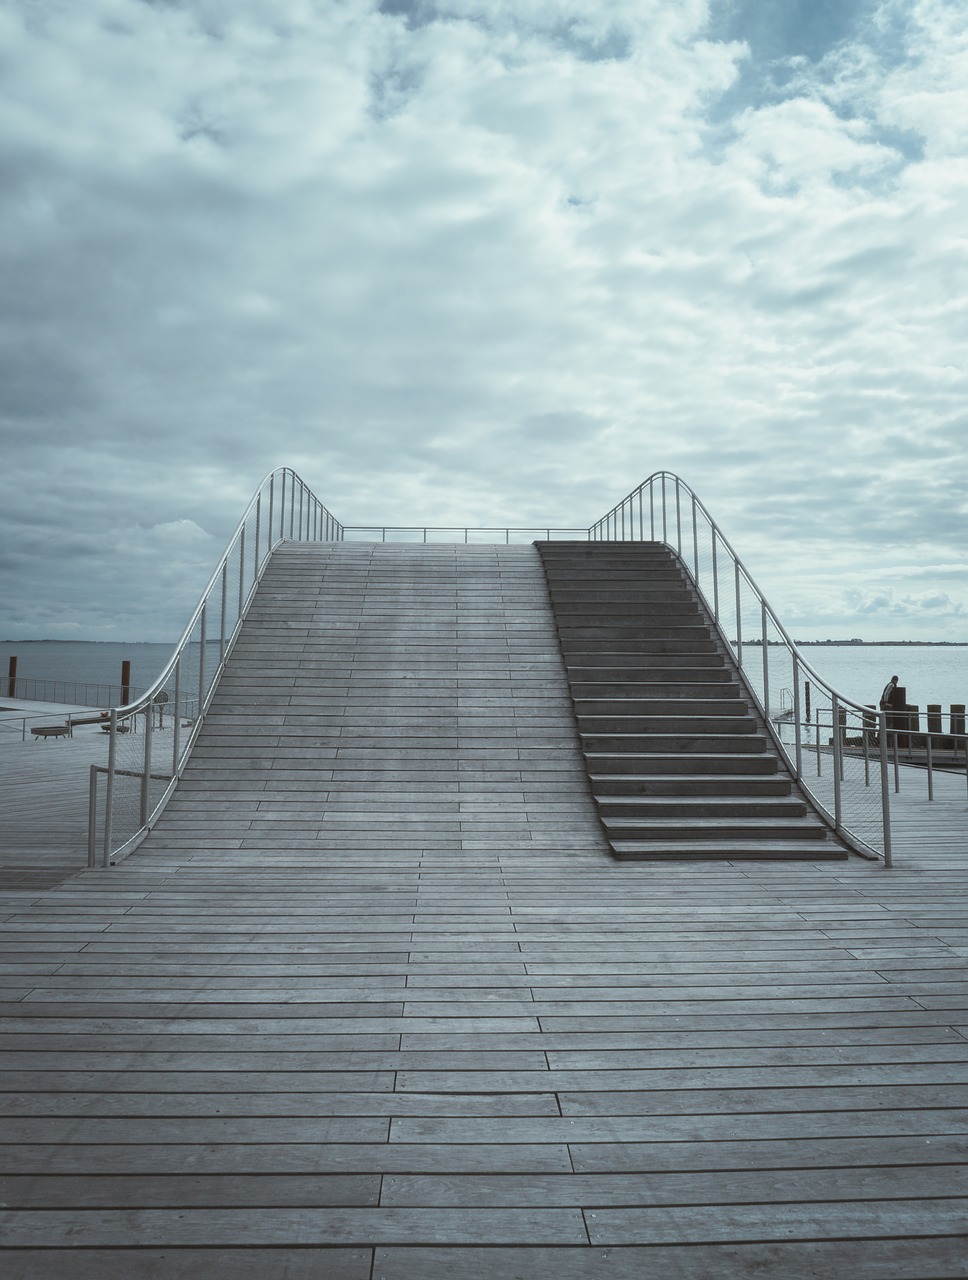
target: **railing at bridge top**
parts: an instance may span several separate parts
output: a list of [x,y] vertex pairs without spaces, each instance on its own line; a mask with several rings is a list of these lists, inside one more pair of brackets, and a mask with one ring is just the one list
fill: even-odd
[[[442,543],[522,543],[540,539],[657,540],[672,545],[705,602],[775,740],[800,783],[839,835],[859,852],[891,864],[887,716],[841,696],[806,662],[702,502],[677,475],[657,471],[589,528],[523,527],[346,526],[337,521],[294,471],[282,467],[265,478],[245,512],[163,673],[139,698],[110,711],[110,740],[107,767],[92,767],[89,809],[89,864],[106,866],[129,853],[148,833],[177,783],[269,557],[280,541],[362,541]],[[825,745],[833,761],[823,786],[812,779],[804,760],[821,723],[839,726]],[[786,701],[783,731],[774,723],[782,694]],[[849,748],[852,739],[866,745],[860,753]],[[812,704],[805,708],[808,685]]]

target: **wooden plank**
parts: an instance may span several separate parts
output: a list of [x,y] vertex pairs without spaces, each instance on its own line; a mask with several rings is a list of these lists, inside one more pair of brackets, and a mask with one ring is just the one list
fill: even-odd
[[[775,1275],[945,1275],[955,1264],[946,1242],[968,1164],[968,1025],[963,996],[968,956],[968,852],[912,843],[893,874],[857,859],[832,866],[616,866],[608,858],[563,731],[572,714],[530,549],[286,548],[273,564],[216,699],[215,714],[167,816],[145,844],[121,866],[5,898],[4,961],[14,997],[3,1003],[3,1167],[24,1210],[14,1221],[37,1246],[7,1253],[26,1274],[71,1275],[70,1260],[99,1259],[98,1276],[170,1275],[161,1257],[273,1277],[276,1261],[370,1268],[389,1276],[596,1275],[745,1275],[776,1264]],[[297,627],[280,626],[295,589],[304,595]],[[76,1229],[85,1249],[57,1248]],[[865,1229],[880,1239],[836,1240]]]
[[597,1207],[759,1204],[804,1204],[813,1202],[964,1198],[968,1190],[968,1170],[937,1164],[905,1167],[902,1178],[894,1167],[868,1167],[706,1171],[676,1173],[495,1175],[450,1176],[430,1174],[386,1175],[380,1203],[389,1206],[558,1206]]
[[499,1244],[588,1243],[582,1212],[576,1209],[324,1208],[263,1208],[258,1213],[234,1208],[192,1209],[0,1210],[0,1229],[9,1247],[125,1247],[158,1247],[176,1235],[184,1246],[304,1245],[337,1246],[392,1242],[447,1244],[457,1242]]
[[782,1277],[786,1280],[834,1280],[847,1274],[858,1280],[912,1280],[965,1278],[964,1240],[943,1237],[924,1240],[819,1241],[789,1244],[779,1242],[748,1244],[732,1242],[722,1245],[648,1246],[513,1249],[497,1247],[478,1249],[463,1247],[376,1247],[373,1274],[383,1280],[451,1280],[455,1275],[471,1280],[495,1280],[508,1276],[555,1276],[559,1280],[641,1280],[645,1277],[674,1277],[678,1280],[706,1280],[713,1276],[739,1280],[752,1276]]
[[204,1276],[206,1280],[318,1280],[322,1275],[328,1280],[371,1280],[372,1250],[368,1248],[191,1248],[169,1249],[134,1248],[78,1250],[71,1247],[65,1249],[7,1250],[3,1255],[6,1280],[116,1280],[196,1280]]

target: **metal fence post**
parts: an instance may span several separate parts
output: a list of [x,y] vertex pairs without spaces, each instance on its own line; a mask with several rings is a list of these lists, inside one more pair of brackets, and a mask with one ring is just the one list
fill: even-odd
[[667,513],[666,490],[666,474],[663,470],[661,480],[661,490],[660,494],[661,504],[662,530],[662,541],[668,542],[667,531]]
[[761,622],[764,704],[764,712],[769,717],[770,698],[768,630],[768,624],[766,604],[764,599],[761,603]]
[[738,561],[734,561],[734,583],[736,618],[736,631],[737,662],[741,669],[743,665],[742,617],[741,600],[740,570]]
[[174,671],[174,702],[173,725],[172,777],[177,776],[179,763],[181,718],[182,714],[181,705],[181,656],[178,657]]
[[89,792],[88,830],[87,857],[87,866],[92,869],[96,864],[95,846],[96,842],[96,816],[97,794],[97,780],[98,766],[93,763],[90,767]]
[[842,766],[843,768],[839,701],[834,693],[831,703],[832,737],[834,764],[833,774],[835,821],[836,830],[840,832],[842,825]]
[[697,583],[700,581],[700,570],[698,548],[697,507],[695,494],[692,494],[692,501],[691,505],[693,542],[694,570],[695,579]]
[[113,802],[117,749],[117,733],[118,729],[117,708],[112,708],[110,712],[109,729],[109,742],[105,796],[105,816],[101,866],[106,867],[110,862],[110,851],[112,832]]
[[145,708],[144,759],[144,769],[141,781],[140,808],[139,816],[141,829],[147,825],[148,818],[153,729],[153,704],[149,701]]
[[675,480],[676,529],[677,539],[676,549],[680,557],[682,556],[682,530],[681,513],[680,490],[680,481],[677,474]]
[[245,556],[246,546],[246,528],[244,524],[240,533],[239,550],[240,548],[239,571],[238,596],[238,610],[237,617],[241,619],[244,606],[244,600],[245,596],[244,589]]
[[221,578],[220,637],[219,641],[220,665],[224,663],[226,644],[226,621],[227,599],[227,580],[228,560],[223,563]]
[[201,717],[204,705],[205,685],[205,665],[207,634],[206,620],[207,616],[207,601],[201,608],[200,619],[199,666],[198,691],[198,701],[196,715],[196,720]]
[[798,655],[794,649],[792,653],[793,673],[793,687],[794,709],[796,774],[798,781],[802,776],[802,739],[799,667]]
[[891,825],[890,818],[890,800],[887,715],[886,711],[878,711],[881,788],[882,828],[885,867],[892,867]]

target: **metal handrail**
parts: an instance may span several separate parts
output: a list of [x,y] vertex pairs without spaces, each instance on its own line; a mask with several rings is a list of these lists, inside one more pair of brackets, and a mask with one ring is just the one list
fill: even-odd
[[[584,527],[549,527],[545,525],[515,526],[440,526],[425,525],[407,526],[379,525],[344,525],[343,532],[344,540],[349,541],[461,543],[466,544],[478,541],[483,544],[532,542],[538,539],[587,539],[590,531]],[[449,537],[443,535],[461,535]]]
[[[337,521],[295,472],[283,466],[266,475],[246,509],[163,672],[140,696],[111,710],[108,767],[91,766],[88,865],[108,865],[134,849],[151,829],[179,779],[272,551],[281,541],[340,541],[378,534],[381,541],[470,541],[478,535],[504,535],[490,541],[560,537],[586,540],[659,540],[673,548],[709,612],[777,746],[787,760],[803,791],[838,834],[859,852],[891,864],[887,714],[858,704],[838,693],[803,657],[733,548],[694,491],[673,472],[657,471],[588,528],[344,525]],[[853,753],[844,749],[847,721],[851,719],[876,746],[877,768],[864,757],[865,789],[880,779],[879,832],[874,836],[855,819],[858,789],[843,785]],[[805,762],[809,741],[811,686],[830,702],[830,724],[838,726],[830,742],[835,762],[832,798],[809,780]],[[778,647],[789,656],[790,672],[783,675],[782,701],[792,698],[792,715],[783,718],[783,725],[794,729],[794,744],[785,743],[770,714],[771,650]],[[139,815],[122,834],[116,834],[114,814],[116,784],[122,779],[140,780]],[[161,731],[167,710],[171,729],[170,768],[160,769],[152,760],[156,713]],[[144,731],[129,736],[129,757],[122,759],[123,736],[141,716]],[[98,837],[98,776],[106,775],[100,841]],[[744,596],[753,600],[753,629],[744,638]],[[164,783],[162,795],[152,795],[152,782]],[[191,670],[191,655],[197,657],[198,671]],[[140,753],[134,768],[130,752]]]
[[[888,736],[887,713],[859,704],[837,692],[805,659],[705,505],[679,475],[663,470],[650,476],[588,528],[591,540],[647,540],[664,542],[676,551],[686,572],[710,612],[723,642],[727,645],[775,743],[814,805],[842,839],[859,853],[883,859],[885,866],[892,865],[888,773]],[[876,735],[880,801],[879,836],[868,830],[861,836],[850,811],[853,797],[844,793],[843,733],[833,732],[831,742],[835,758],[832,800],[810,781],[804,766],[804,720],[800,691],[811,686],[830,702],[832,723],[839,726],[849,717]],[[770,714],[770,648],[778,646],[789,654],[793,709],[794,743],[784,742]],[[743,625],[752,611],[758,635],[744,636]],[[753,598],[754,609],[743,612],[744,593]],[[865,784],[873,787],[869,768]]]
[[[150,831],[179,779],[272,551],[282,541],[338,541],[343,539],[343,527],[292,469],[281,466],[265,476],[245,510],[163,671],[143,693],[121,706],[110,708],[108,766],[91,766],[88,833],[88,866],[98,864],[97,847],[100,843],[100,865],[106,866],[131,852]],[[134,829],[117,836],[113,801],[118,778],[140,778],[139,815]],[[170,766],[162,774],[152,760],[156,713],[162,725],[167,711],[172,729]],[[139,715],[143,721],[137,768],[122,768],[119,759],[119,736],[136,726]],[[105,775],[103,820],[98,841],[98,777]],[[186,687],[187,657],[191,651],[197,652],[198,672],[192,672],[191,687]],[[151,781],[165,781],[161,796],[151,796]],[[237,579],[230,586],[230,567],[237,558]],[[208,652],[217,645],[217,656]]]

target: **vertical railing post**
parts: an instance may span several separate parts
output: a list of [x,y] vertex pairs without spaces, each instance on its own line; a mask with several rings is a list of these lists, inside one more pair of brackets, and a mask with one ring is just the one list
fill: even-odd
[[885,867],[892,867],[892,855],[890,809],[890,798],[888,744],[887,711],[877,711],[879,723],[879,743],[881,786],[882,828]]
[[288,473],[284,468],[281,474],[281,488],[279,504],[279,527],[278,536],[281,541],[285,537],[285,532],[286,505],[287,487],[287,477]]
[[836,694],[832,694],[831,705],[832,729],[832,739],[834,762],[833,773],[835,826],[838,833],[842,830],[842,774],[843,760],[839,706],[839,701]]
[[180,653],[175,663],[174,716],[172,723],[172,777],[177,776],[179,752],[182,742],[182,658]]
[[639,540],[644,542],[644,522],[643,499],[643,493],[641,485],[638,491],[638,505],[639,527]]
[[289,514],[289,540],[294,540],[295,522],[295,501],[296,497],[295,484],[295,477],[294,473],[290,473]]
[[662,538],[664,542],[668,542],[667,531],[667,513],[666,490],[666,474],[663,470],[661,480],[661,490],[660,494],[661,504],[662,528]]
[[267,557],[271,550],[274,534],[274,517],[275,495],[275,473],[270,477],[269,498],[269,507],[267,525]]
[[237,619],[241,619],[243,613],[245,596],[244,587],[245,556],[246,548],[246,526],[242,525],[239,544],[240,553],[239,566],[238,601],[238,606]]
[[256,502],[254,543],[253,566],[253,581],[257,580],[261,567],[261,525],[262,503],[262,494],[261,489]]
[[207,632],[207,600],[202,606],[200,617],[200,634],[198,692],[198,699],[196,720],[201,718],[204,704],[205,684],[205,667]]
[[934,797],[933,780],[932,744],[932,735],[930,731],[925,735],[926,753],[927,793],[929,801],[933,801]]
[[764,711],[768,719],[770,712],[769,648],[768,641],[768,621],[766,604],[765,600],[761,600],[761,636],[762,650],[764,702]]
[[676,527],[677,537],[677,551],[680,557],[682,556],[682,532],[681,513],[680,490],[680,480],[677,474],[675,480]]
[[96,839],[97,773],[99,767],[93,763],[90,767],[89,790],[88,836],[87,845],[87,866],[92,869],[96,864],[96,855],[95,851]]
[[650,520],[650,540],[655,542],[655,487],[654,482],[650,482],[649,490]]
[[149,808],[150,774],[151,770],[154,711],[153,704],[149,701],[144,709],[145,719],[143,770],[141,784],[140,805],[139,810],[140,828],[144,829],[148,822]]
[[220,610],[219,667],[223,664],[225,659],[226,641],[227,581],[228,562],[227,558],[223,565],[221,577],[221,606]]
[[741,669],[743,665],[743,648],[742,625],[741,598],[740,571],[738,561],[734,561],[734,586],[735,594],[737,662]]
[[101,866],[108,867],[110,860],[113,820],[113,805],[117,752],[118,721],[116,707],[110,710],[109,731],[109,741],[105,795],[105,814]]
[[693,543],[694,577],[698,584],[700,580],[700,574],[698,544],[697,511],[697,506],[695,494],[691,494],[691,508]]
[[717,546],[718,532],[715,525],[711,526],[712,540],[711,556],[712,566],[714,609],[714,617],[718,625],[720,619],[720,611],[719,588],[718,569]]
[[796,775],[799,780],[802,776],[802,738],[801,715],[800,680],[799,661],[797,653],[794,649],[791,653],[793,669],[793,689],[794,705],[793,709],[795,729],[795,747]]

